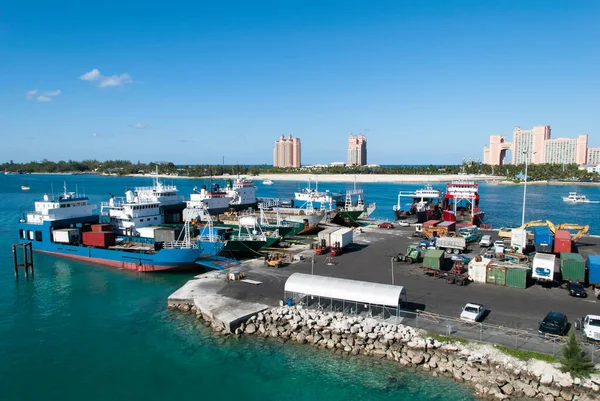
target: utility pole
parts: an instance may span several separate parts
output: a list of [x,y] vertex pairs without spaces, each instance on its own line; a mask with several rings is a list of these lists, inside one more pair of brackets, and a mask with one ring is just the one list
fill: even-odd
[[391,270],[392,274],[391,281],[392,285],[394,285],[394,257],[392,257],[391,260]]
[[311,261],[311,275],[314,275],[314,254]]

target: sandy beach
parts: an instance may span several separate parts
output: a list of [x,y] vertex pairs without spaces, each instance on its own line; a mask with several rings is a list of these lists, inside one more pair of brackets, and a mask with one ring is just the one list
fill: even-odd
[[[349,174],[264,174],[253,176],[244,176],[255,181],[271,180],[275,182],[278,181],[307,181],[310,179],[313,183],[317,180],[320,182],[349,182],[368,183],[413,183],[444,182],[461,180],[478,181],[491,181],[500,182],[506,178],[501,176],[477,175],[406,175],[384,174],[359,174],[355,175]],[[192,177],[164,175],[159,175],[157,177],[173,179],[177,178],[188,179],[207,179],[210,177],[200,177],[196,178]],[[217,180],[234,178],[237,176],[229,175],[222,176],[213,176],[212,178]],[[155,177],[156,175],[133,174],[134,177]]]

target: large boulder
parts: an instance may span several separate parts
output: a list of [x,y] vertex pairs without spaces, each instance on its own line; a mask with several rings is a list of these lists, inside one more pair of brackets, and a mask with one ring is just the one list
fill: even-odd
[[245,333],[249,334],[253,334],[255,333],[257,329],[255,324],[253,323],[249,323],[245,328]]

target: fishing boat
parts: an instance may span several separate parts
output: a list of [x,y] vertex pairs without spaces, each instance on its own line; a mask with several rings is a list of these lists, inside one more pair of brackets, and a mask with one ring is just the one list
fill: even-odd
[[141,272],[188,269],[194,267],[202,258],[214,256],[221,250],[223,243],[219,241],[196,241],[190,236],[189,222],[187,222],[179,237],[173,241],[159,242],[149,238],[119,235],[113,231],[111,224],[99,224],[100,215],[94,213],[98,205],[90,204],[87,197],[71,192],[67,192],[65,183],[64,193],[56,198],[45,193],[42,200],[34,202],[34,209],[23,213],[18,225],[19,235],[19,243],[31,243],[33,251],[44,253],[60,257]]
[[480,196],[478,190],[478,184],[473,181],[454,181],[447,184],[443,204],[443,215],[442,217],[444,221],[455,221],[457,225],[462,224],[480,226],[484,223],[485,213],[479,208]]
[[273,246],[282,239],[277,230],[268,233],[268,235],[263,231],[255,215],[248,214],[239,217],[237,232],[230,233],[227,239],[225,245],[221,251],[221,255],[234,258],[251,258],[263,255],[258,251],[263,248]]
[[299,208],[305,208],[310,205],[310,207],[317,209],[329,207],[331,209],[332,206],[344,206],[343,194],[339,193],[333,193],[328,190],[324,191],[318,191],[318,181],[317,179],[315,189],[311,188],[310,178],[307,187],[299,191],[294,193],[293,206]]
[[[442,219],[440,206],[444,197],[443,192],[434,188],[428,184],[423,188],[412,191],[399,191],[397,203],[393,208],[396,220],[404,220],[409,216],[416,215],[418,224],[431,219]],[[404,203],[408,197],[409,202]]]
[[[376,204],[374,203],[367,205],[364,203],[363,196],[363,189],[355,189],[346,192],[346,198],[344,206],[342,208],[338,208],[333,220],[335,223],[354,226],[357,225],[360,218],[368,218],[371,213],[376,209]],[[357,198],[357,202],[353,202],[353,197]]]
[[579,194],[576,192],[569,192],[568,196],[564,197],[562,197],[563,201],[569,203],[573,204],[584,203],[600,203],[600,201],[597,201],[589,200],[585,195]]
[[175,224],[184,222],[182,214],[186,205],[182,196],[178,195],[178,188],[173,185],[165,185],[155,176],[152,187],[137,187],[133,190],[127,189],[124,197],[116,197],[111,194],[108,202],[102,202],[100,212],[105,221],[111,224],[115,233],[122,235],[140,236],[138,229],[168,223]]
[[273,181],[268,179],[269,180],[265,180],[261,183],[264,185],[273,185],[274,183]]

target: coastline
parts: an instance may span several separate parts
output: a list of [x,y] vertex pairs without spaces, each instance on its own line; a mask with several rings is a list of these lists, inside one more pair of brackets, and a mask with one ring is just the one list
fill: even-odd
[[[600,182],[586,182],[564,181],[557,181],[541,180],[536,181],[527,181],[527,185],[535,185],[539,186],[543,185],[554,186],[570,186],[574,185],[581,186],[599,186]],[[515,186],[519,186],[524,185],[524,182],[516,182],[505,180],[495,183],[499,185]]]

